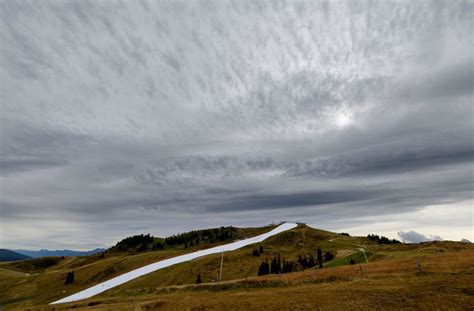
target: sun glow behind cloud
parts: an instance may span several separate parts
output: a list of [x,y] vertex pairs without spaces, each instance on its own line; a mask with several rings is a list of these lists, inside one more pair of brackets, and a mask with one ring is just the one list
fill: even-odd
[[341,112],[337,114],[335,118],[335,122],[336,126],[340,128],[344,128],[351,125],[353,122],[353,118],[351,114],[347,112]]

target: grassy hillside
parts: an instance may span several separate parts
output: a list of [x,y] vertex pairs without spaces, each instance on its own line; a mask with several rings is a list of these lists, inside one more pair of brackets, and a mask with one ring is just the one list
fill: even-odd
[[[127,310],[139,304],[138,310],[159,307],[166,309],[185,309],[193,307],[208,307],[216,309],[231,309],[237,305],[245,309],[258,309],[266,306],[270,309],[298,304],[313,310],[316,306],[339,310],[344,302],[358,301],[351,309],[366,309],[375,308],[390,297],[398,304],[414,307],[418,303],[433,307],[435,302],[443,300],[455,303],[454,308],[461,309],[474,304],[471,282],[474,272],[474,247],[470,244],[451,242],[381,245],[364,237],[349,237],[300,225],[294,229],[275,236],[257,245],[253,245],[224,254],[223,280],[216,283],[221,258],[220,254],[208,256],[151,273],[85,301],[56,306],[56,310],[71,307]],[[85,257],[73,257],[57,258],[55,263],[36,262],[32,260],[0,265],[0,303],[8,309],[36,307],[49,309],[46,304],[143,265],[212,245],[203,244],[196,247],[178,247],[140,253],[110,253]],[[299,255],[316,255],[317,248],[334,253],[335,259],[325,263],[323,269],[309,269],[287,274],[257,277],[258,266],[265,259],[271,260],[275,254],[280,254],[282,259],[296,261]],[[271,227],[239,229],[241,236],[253,236],[268,231]],[[75,282],[70,285],[63,285],[67,271],[75,271]],[[264,251],[259,257],[253,254],[253,250],[261,245]],[[203,284],[195,285],[196,276],[199,272]],[[359,249],[364,247],[369,263],[365,263],[365,258]],[[420,300],[414,299],[413,289],[420,296]],[[351,258],[357,261],[356,265],[349,264]],[[421,268],[416,268],[417,261],[421,261]],[[431,291],[436,297],[429,299]]]
[[[434,253],[422,253],[415,256],[399,257],[362,264],[362,273],[359,265],[298,272],[276,276],[268,276],[218,284],[207,284],[139,290],[127,294],[103,295],[79,302],[67,304],[56,308],[56,310],[76,309],[115,310],[296,310],[471,310],[474,305],[473,275],[474,249]],[[421,260],[422,266],[421,270],[416,268],[416,260]]]
[[[220,241],[216,243],[200,243],[196,246],[187,248],[183,245],[178,245],[174,247],[166,247],[162,250],[150,250],[143,252],[132,251],[128,252],[110,252],[82,257],[45,257],[11,263],[0,263],[0,305],[9,307],[34,305],[40,303],[48,303],[56,300],[117,276],[124,273],[151,263],[201,249],[207,248],[225,243]],[[243,238],[258,235],[270,231],[275,225],[256,228],[235,228],[239,236]],[[75,281],[69,285],[63,285],[68,271],[74,271]]]
[[[336,234],[300,225],[299,227],[272,237],[256,246],[263,246],[264,253],[257,257],[251,254],[255,246],[251,245],[236,251],[224,254],[224,263],[222,281],[257,276],[257,271],[261,261],[266,259],[271,260],[274,254],[280,254],[282,259],[292,260],[296,260],[299,255],[316,255],[315,252],[318,246],[325,250],[336,251],[346,246],[328,242],[328,240],[337,236]],[[199,259],[181,264],[149,274],[122,286],[114,291],[125,291],[129,289],[141,289],[172,285],[178,285],[194,283],[198,273],[200,273],[203,282],[212,282],[217,280],[220,266],[221,257],[220,253]]]

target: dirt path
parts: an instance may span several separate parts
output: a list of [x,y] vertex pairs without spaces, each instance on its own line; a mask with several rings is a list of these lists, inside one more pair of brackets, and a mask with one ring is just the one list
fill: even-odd
[[[358,252],[362,252],[367,263],[368,263],[368,260],[365,251],[365,245],[356,244],[354,243],[333,241],[335,240],[339,238],[340,237],[336,237],[329,240],[328,241],[333,243],[337,243],[351,245],[356,246],[359,248],[356,250],[345,250],[349,252],[349,253],[340,256],[339,258],[342,258],[355,253]],[[337,255],[339,256],[339,251]]]
[[2,268],[0,268],[0,270],[5,271],[8,273],[13,274],[11,275],[24,276],[28,276],[31,274],[27,273],[26,273],[18,271]]

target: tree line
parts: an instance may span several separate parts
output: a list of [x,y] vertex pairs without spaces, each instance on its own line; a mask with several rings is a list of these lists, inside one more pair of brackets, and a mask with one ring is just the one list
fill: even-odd
[[165,244],[171,246],[177,246],[184,245],[185,248],[190,247],[196,246],[200,244],[206,243],[210,243],[223,242],[229,240],[233,240],[240,237],[239,236],[235,227],[230,226],[228,227],[224,227],[208,229],[200,230],[195,230],[188,232],[175,235],[165,238]]
[[[327,251],[323,254],[322,250],[318,248],[316,252],[316,261],[312,254],[306,255],[299,255],[295,261],[286,260],[281,258],[280,254],[274,254],[273,258],[269,262],[268,258],[262,261],[258,269],[257,275],[260,276],[272,274],[288,273],[314,267],[318,265],[319,268],[323,268],[323,262],[327,262],[334,259],[334,255],[331,251]],[[255,248],[253,254],[253,256],[255,252]]]
[[129,251],[138,252],[143,252],[149,250],[161,250],[167,247],[184,247],[184,248],[197,246],[203,244],[209,244],[238,239],[243,237],[238,232],[236,228],[230,226],[228,227],[224,227],[200,230],[195,230],[170,236],[160,241],[156,241],[159,239],[147,234],[143,234],[131,236],[119,241],[116,245],[109,249],[110,252],[125,252]]
[[368,234],[367,237],[368,239],[376,242],[379,244],[397,244],[402,243],[398,240],[394,239],[390,239],[384,236],[380,236],[375,234]]
[[164,245],[160,242],[155,242],[155,238],[149,234],[140,234],[142,235],[137,235],[125,238],[117,243],[116,245],[109,249],[109,251],[114,252],[123,252],[130,251],[143,252],[151,249],[155,250],[164,248]]

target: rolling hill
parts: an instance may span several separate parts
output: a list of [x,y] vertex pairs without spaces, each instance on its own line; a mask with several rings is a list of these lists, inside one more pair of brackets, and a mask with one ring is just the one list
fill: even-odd
[[9,250],[5,249],[0,249],[0,262],[18,261],[21,260],[30,259],[31,257]]
[[[394,308],[402,306],[408,309],[436,309],[441,304],[449,304],[449,309],[467,309],[473,305],[472,278],[474,274],[474,248],[471,244],[445,241],[414,244],[381,244],[366,237],[354,237],[317,229],[301,224],[295,228],[271,237],[262,242],[225,253],[223,259],[222,279],[218,280],[222,254],[212,254],[150,273],[86,300],[53,306],[58,310],[71,308],[128,310],[132,308],[145,309],[235,309],[237,305],[242,309],[289,309],[296,303],[308,309],[375,309],[385,302]],[[145,251],[108,252],[84,257],[50,257],[10,263],[0,264],[0,304],[9,309],[51,310],[49,303],[75,293],[132,270],[151,263],[219,245],[225,244],[225,240],[194,245],[178,244],[157,249],[150,248]],[[292,273],[280,273],[257,276],[262,262],[271,262],[279,256],[282,264],[291,262],[293,266]],[[257,228],[237,228],[242,237],[252,237],[271,230],[273,226]],[[322,250],[323,268],[302,266],[303,258],[317,260],[317,248]],[[74,271],[75,278],[73,284],[63,285],[69,271]],[[334,258],[326,260],[326,253],[331,253]],[[196,284],[198,274],[202,283]]]

